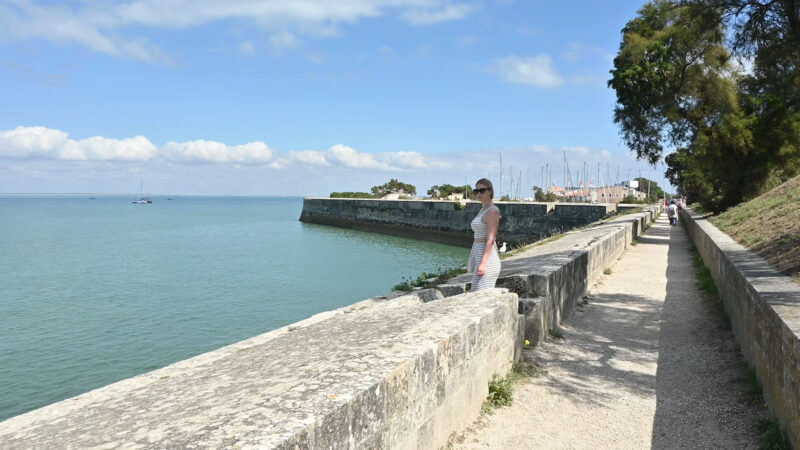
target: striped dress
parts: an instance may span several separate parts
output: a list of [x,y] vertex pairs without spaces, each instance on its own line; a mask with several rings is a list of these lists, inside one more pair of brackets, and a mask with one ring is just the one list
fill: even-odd
[[[501,264],[497,249],[494,245],[487,261],[485,276],[479,277],[477,274],[477,270],[482,260],[485,248],[487,244],[474,242],[472,248],[468,262],[468,272],[473,274],[470,291],[471,292],[494,287],[500,272]],[[480,212],[471,222],[471,227],[474,233],[474,240],[486,239],[488,226],[482,219],[491,208],[498,209],[495,205]]]

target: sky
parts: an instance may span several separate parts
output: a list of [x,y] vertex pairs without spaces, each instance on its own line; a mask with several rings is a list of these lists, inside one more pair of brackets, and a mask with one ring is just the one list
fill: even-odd
[[432,185],[473,183],[481,176],[492,179],[499,193],[524,194],[546,182],[564,186],[565,158],[573,185],[585,170],[587,183],[606,184],[641,175],[665,185],[664,168],[637,161],[623,143],[612,117],[616,94],[606,86],[625,23],[635,17],[645,0],[602,2],[586,0],[541,1],[537,0],[202,0],[74,1],[0,0],[0,193],[134,193],[142,181],[146,193],[172,195],[235,195],[326,196],[333,191],[366,191],[393,178],[415,185],[423,196]]

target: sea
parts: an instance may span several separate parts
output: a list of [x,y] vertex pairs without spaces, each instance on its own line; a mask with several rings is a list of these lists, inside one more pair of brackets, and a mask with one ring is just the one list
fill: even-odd
[[303,198],[247,197],[153,197],[153,204],[132,204],[129,196],[0,196],[0,421],[19,414],[279,328],[311,316],[389,292],[394,285],[428,271],[463,266],[469,253],[467,248],[299,222]]

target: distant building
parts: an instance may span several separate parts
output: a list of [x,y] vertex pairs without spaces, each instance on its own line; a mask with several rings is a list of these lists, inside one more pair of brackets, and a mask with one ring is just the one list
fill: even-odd
[[464,193],[453,193],[447,196],[447,200],[458,201],[460,201],[464,199]]
[[[569,188],[552,187],[547,190],[558,197],[562,201],[566,201],[592,203],[606,203],[613,204],[620,203],[622,199],[628,196],[633,196],[638,200],[642,200],[646,198],[646,194],[638,191],[635,188],[626,186],[623,182],[623,185],[600,187],[581,187]],[[632,180],[630,183],[638,184],[637,180]]]

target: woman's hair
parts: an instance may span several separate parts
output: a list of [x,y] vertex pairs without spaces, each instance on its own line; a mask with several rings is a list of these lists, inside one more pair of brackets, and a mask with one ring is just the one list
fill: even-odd
[[485,178],[481,178],[474,184],[476,185],[481,184],[485,186],[490,189],[491,194],[490,198],[494,198],[494,192],[492,182]]

